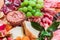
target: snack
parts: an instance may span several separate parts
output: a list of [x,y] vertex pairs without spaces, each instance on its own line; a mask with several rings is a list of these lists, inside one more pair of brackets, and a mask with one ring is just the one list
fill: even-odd
[[17,11],[11,11],[13,12],[9,12],[7,15],[7,20],[13,25],[21,25],[21,22],[23,22],[25,18],[25,17],[24,13]]
[[24,35],[22,27],[18,26],[16,26],[16,27],[10,30],[9,33],[13,35],[11,36],[14,40],[15,39],[18,37],[22,38],[23,36],[24,38]]
[[23,25],[24,25],[25,34],[29,37],[32,39],[30,40],[38,38],[39,33],[40,32],[36,30],[32,27],[30,22],[28,21],[24,21]]
[[60,35],[60,0],[0,0],[0,40],[60,40],[60,37],[59,39]]

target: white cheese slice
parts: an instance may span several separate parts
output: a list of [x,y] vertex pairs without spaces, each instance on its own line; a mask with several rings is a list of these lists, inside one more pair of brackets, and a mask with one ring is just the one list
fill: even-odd
[[9,31],[12,35],[12,38],[15,39],[18,37],[21,37],[21,39],[24,35],[22,27],[17,26]]
[[38,36],[40,32],[32,27],[31,24],[32,23],[28,21],[24,21],[25,30],[27,28],[29,32],[37,38],[38,38]]

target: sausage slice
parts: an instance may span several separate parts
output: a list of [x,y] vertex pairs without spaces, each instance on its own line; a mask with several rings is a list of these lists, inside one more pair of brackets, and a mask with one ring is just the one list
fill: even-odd
[[25,17],[24,13],[17,11],[11,11],[13,12],[9,12],[7,15],[7,20],[13,25],[20,25],[25,18]]

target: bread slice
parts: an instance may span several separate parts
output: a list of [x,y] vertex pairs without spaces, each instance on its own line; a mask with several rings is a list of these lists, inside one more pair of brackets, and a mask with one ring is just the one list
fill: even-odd
[[25,34],[31,38],[31,40],[36,40],[34,39],[38,38],[38,36],[40,32],[35,29],[31,26],[31,22],[27,21],[25,21],[23,22],[25,33]]
[[16,26],[16,27],[10,30],[9,33],[12,34],[12,38],[15,39],[18,37],[22,38],[23,36],[24,38],[24,35],[22,27],[18,26]]

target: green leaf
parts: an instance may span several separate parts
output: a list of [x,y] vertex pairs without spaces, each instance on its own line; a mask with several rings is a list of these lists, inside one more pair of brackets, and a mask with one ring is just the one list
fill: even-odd
[[35,40],[45,40],[44,37],[40,37]]
[[43,30],[40,34],[38,39],[36,40],[44,40],[46,38],[49,40],[51,40],[52,36],[53,38],[53,33],[51,32],[46,31],[48,30]]
[[41,31],[45,29],[41,26],[39,26],[41,25],[36,22],[31,22],[32,27],[36,29],[37,30]]
[[56,20],[47,30],[52,32],[53,31],[57,30],[60,23],[60,22],[56,22]]
[[51,33],[47,31],[42,31],[41,34],[41,36],[48,37],[52,36],[51,35]]
[[53,32],[50,32],[51,35],[48,37],[47,38],[48,40],[52,40],[51,39],[53,36]]

